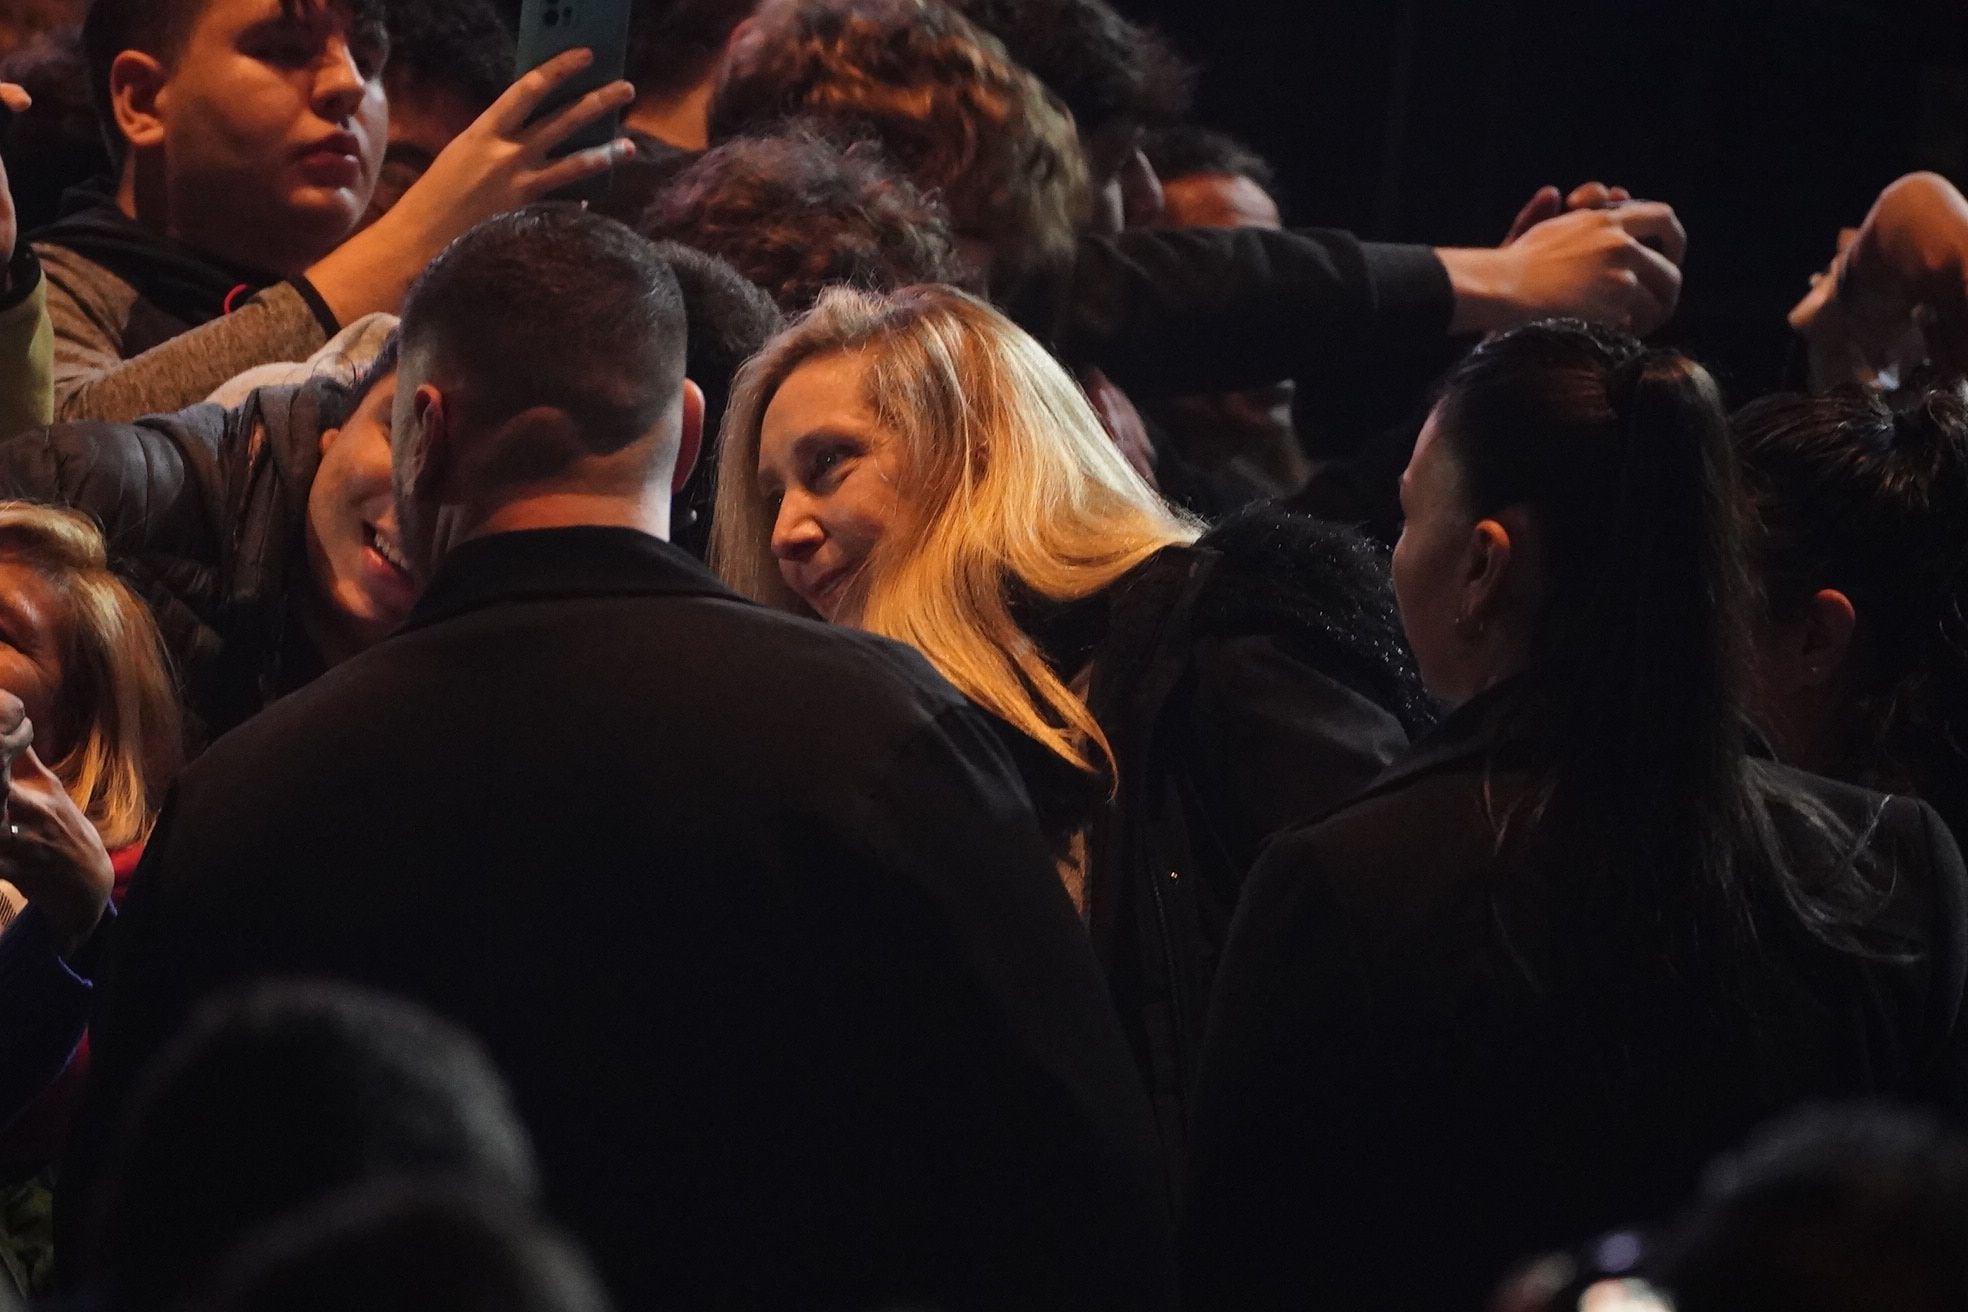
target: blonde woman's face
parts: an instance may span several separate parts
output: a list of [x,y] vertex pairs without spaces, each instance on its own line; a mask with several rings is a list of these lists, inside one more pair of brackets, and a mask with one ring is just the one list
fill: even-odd
[[774,395],[762,419],[757,476],[759,492],[772,519],[771,547],[785,583],[824,619],[838,623],[857,612],[869,581],[866,574],[872,548],[900,524],[903,508],[898,491],[904,456],[901,439],[875,417],[864,401],[868,361],[862,354],[817,357],[794,369]]

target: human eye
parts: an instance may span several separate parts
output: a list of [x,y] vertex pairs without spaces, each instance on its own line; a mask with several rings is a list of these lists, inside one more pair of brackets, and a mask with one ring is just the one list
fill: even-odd
[[803,474],[805,481],[817,489],[837,484],[848,463],[857,452],[851,445],[843,442],[830,442],[816,448],[809,454]]

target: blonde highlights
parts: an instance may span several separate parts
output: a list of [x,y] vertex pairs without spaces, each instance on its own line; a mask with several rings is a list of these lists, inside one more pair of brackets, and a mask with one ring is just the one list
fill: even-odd
[[146,838],[159,797],[183,758],[181,719],[169,662],[153,618],[144,603],[108,567],[103,537],[92,523],[72,511],[20,502],[0,502],[0,558],[29,566],[47,579],[60,602],[59,641],[64,671],[58,700],[72,740],[59,759],[45,761],[112,852]]
[[953,288],[921,285],[883,297],[837,287],[824,294],[814,310],[776,338],[739,375],[722,434],[711,563],[737,592],[781,609],[812,614],[783,580],[771,549],[775,512],[757,488],[760,432],[772,396],[797,367],[821,357],[856,354],[867,362],[866,403],[884,428],[895,434],[904,457],[899,489],[909,523],[886,534],[868,558],[857,626],[914,646],[965,695],[1083,770],[1112,767],[1111,749],[1067,671],[1054,670],[1013,613],[1018,597],[1062,603],[1095,594],[1167,545],[1194,541],[1199,527],[1170,508],[1120,454],[1071,377],[1035,341],[990,306]]

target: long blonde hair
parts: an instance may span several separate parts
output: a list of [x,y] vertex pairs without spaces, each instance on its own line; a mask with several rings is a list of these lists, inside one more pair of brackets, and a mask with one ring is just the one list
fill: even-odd
[[161,794],[182,759],[181,718],[169,664],[157,627],[147,607],[108,567],[102,534],[84,517],[67,510],[19,502],[0,502],[0,557],[32,567],[50,582],[60,602],[59,635],[64,674],[58,697],[73,740],[58,759],[45,762],[112,851],[146,838]]
[[1111,748],[1067,672],[1054,670],[1012,613],[1015,590],[1058,603],[1086,597],[1104,588],[1165,546],[1193,541],[1200,527],[1169,507],[1127,463],[1066,371],[1029,336],[985,303],[950,287],[920,285],[885,296],[834,288],[741,371],[722,430],[712,564],[737,592],[780,609],[812,614],[783,580],[770,546],[775,518],[757,483],[761,425],[772,396],[797,367],[819,357],[854,353],[868,362],[866,403],[880,423],[897,436],[904,458],[899,491],[909,522],[887,533],[870,554],[858,627],[911,644],[969,698],[1085,771],[1113,765]]

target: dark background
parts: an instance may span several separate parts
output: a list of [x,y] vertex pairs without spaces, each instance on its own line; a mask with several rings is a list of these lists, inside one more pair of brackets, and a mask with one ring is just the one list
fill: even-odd
[[1681,311],[1660,336],[1697,352],[1738,402],[1781,383],[1790,347],[1783,315],[1831,255],[1839,227],[1857,225],[1880,188],[1904,172],[1927,167],[1968,183],[1968,0],[1844,4],[1817,0],[1401,0],[1347,6],[1304,0],[1118,0],[1129,15],[1158,27],[1200,68],[1195,119],[1242,137],[1281,168],[1288,222],[1346,227],[1367,238],[1492,246],[1536,186],[1599,179],[1675,205],[1691,237]]

